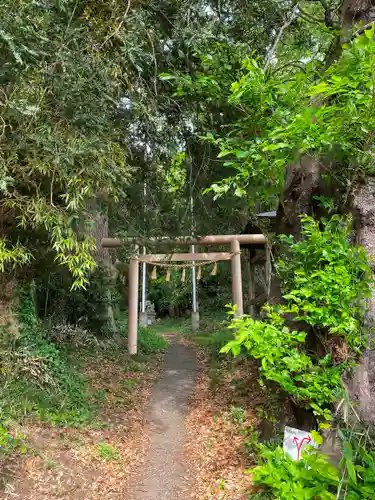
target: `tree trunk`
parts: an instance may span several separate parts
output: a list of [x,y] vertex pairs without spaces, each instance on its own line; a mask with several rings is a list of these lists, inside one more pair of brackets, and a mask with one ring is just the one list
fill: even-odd
[[[375,352],[372,345],[375,314],[375,292],[372,288],[372,295],[368,302],[368,308],[365,319],[365,324],[370,336],[370,346],[363,356],[355,371],[349,390],[351,399],[358,401],[360,417],[366,422],[375,425]],[[371,258],[375,257],[375,177],[366,176],[363,183],[357,187],[353,194],[352,207],[356,215],[355,219],[356,237],[357,242],[365,247]],[[356,22],[362,21],[365,25],[375,20],[375,0],[344,0],[342,14],[344,26],[349,27]]]
[[[350,390],[352,398],[358,401],[359,405],[360,416],[366,421],[375,425],[375,352],[372,345],[374,336],[373,332],[375,321],[375,291],[372,287],[372,295],[368,302],[368,308],[366,314],[365,325],[369,333],[370,341],[370,345],[369,350],[365,352],[355,372]],[[367,176],[362,185],[358,186],[354,194],[352,203],[355,213],[355,223],[357,243],[363,245],[367,251],[370,257],[370,261],[373,266],[375,255],[375,177]]]
[[[290,166],[287,170],[283,198],[278,209],[278,219],[276,225],[279,233],[292,234],[298,238],[300,234],[300,223],[299,216],[303,214],[314,215],[313,195],[319,194],[321,173],[326,170],[320,159],[313,156],[305,156],[300,159],[300,162]],[[357,242],[363,245],[368,251],[370,256],[375,257],[375,178],[367,176],[362,185],[358,186],[354,194],[352,206],[356,215]],[[370,348],[363,357],[355,373],[350,389],[351,397],[359,401],[361,417],[369,423],[375,424],[375,352]],[[327,55],[326,68],[341,56],[343,39],[348,39],[352,25],[361,21],[365,25],[375,19],[375,0],[344,0],[341,9],[342,30],[337,38],[334,51]],[[375,290],[369,302],[366,322],[368,330],[372,332],[375,319]]]
[[300,161],[292,165],[287,168],[283,199],[279,206],[278,213],[278,222],[276,225],[279,234],[292,234],[297,237],[300,235],[300,214],[313,215],[313,206],[312,202],[314,193],[318,190],[322,165],[318,157],[307,155],[300,159]]
[[14,301],[15,279],[8,274],[0,272],[0,327],[6,327],[11,334],[16,338],[20,337],[19,336],[19,332],[18,323],[13,311]]
[[105,268],[109,276],[109,286],[107,286],[103,292],[106,298],[107,306],[106,314],[108,326],[115,337],[119,340],[118,329],[116,324],[114,312],[111,300],[111,289],[116,283],[118,272],[112,262],[110,253],[108,249],[101,246],[101,242],[102,238],[108,237],[108,221],[107,217],[94,200],[90,205],[90,211],[95,222],[92,232],[96,240],[96,246],[95,259],[97,263]]

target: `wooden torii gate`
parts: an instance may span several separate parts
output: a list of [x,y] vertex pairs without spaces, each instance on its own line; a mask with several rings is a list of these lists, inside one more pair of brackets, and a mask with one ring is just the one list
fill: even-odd
[[117,248],[123,245],[141,245],[145,246],[154,245],[157,243],[189,246],[194,245],[230,245],[231,252],[195,253],[151,254],[140,256],[136,255],[131,258],[129,271],[128,324],[128,350],[129,354],[133,355],[137,353],[138,336],[138,307],[139,285],[139,263],[144,262],[148,263],[164,261],[177,262],[197,262],[227,260],[231,260],[232,276],[232,301],[236,308],[236,315],[243,315],[243,301],[240,244],[267,244],[267,240],[263,234],[242,234],[240,235],[211,235],[195,239],[191,238],[180,237],[175,240],[164,238],[159,238],[143,241],[136,238],[130,238],[122,240],[114,238],[103,238],[101,243],[103,248]]

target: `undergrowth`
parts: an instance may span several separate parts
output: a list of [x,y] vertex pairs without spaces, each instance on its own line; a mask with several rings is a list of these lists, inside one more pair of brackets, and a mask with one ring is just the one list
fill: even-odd
[[20,304],[17,312],[20,333],[18,338],[11,338],[4,333],[1,338],[2,342],[0,355],[3,368],[1,374],[3,388],[0,393],[1,419],[6,425],[12,422],[22,422],[26,417],[37,418],[55,425],[78,427],[93,424],[95,403],[88,389],[88,382],[83,372],[79,353],[75,353],[62,343],[58,344],[54,342],[50,333],[35,316],[33,302],[27,294],[20,292]]
[[140,328],[138,335],[138,343],[139,349],[141,353],[147,355],[163,351],[167,348],[167,341],[156,331],[152,328],[149,327],[145,328]]
[[108,461],[115,461],[119,459],[120,453],[118,449],[112,445],[107,443],[103,441],[98,444],[98,454],[101,459]]
[[233,336],[232,332],[221,324],[221,328],[212,332],[201,332],[197,335],[193,335],[191,338],[199,345],[208,349],[210,353],[213,360],[220,358],[224,360],[225,356],[220,353],[221,349],[228,343]]
[[[304,455],[301,461],[293,461],[281,447],[258,446],[260,465],[250,471],[256,484],[265,488],[257,494],[259,498],[276,498],[281,500],[334,499],[372,499],[375,483],[375,457],[371,449],[367,430],[361,430],[361,423],[357,421],[355,427],[349,419],[341,416],[336,409],[341,406],[352,407],[342,379],[356,364],[367,345],[368,335],[364,323],[366,300],[370,297],[373,278],[366,250],[351,243],[351,219],[334,216],[329,219],[318,221],[303,215],[300,241],[296,241],[291,237],[281,237],[286,248],[284,257],[277,262],[277,269],[282,285],[283,299],[279,304],[265,307],[259,319],[244,315],[237,318],[235,310],[231,310],[232,321],[229,326],[234,332],[234,337],[222,348],[221,353],[230,352],[235,356],[246,356],[257,364],[261,386],[281,390],[287,399],[313,417],[308,424],[315,443],[319,446],[324,443],[324,435],[332,426],[332,420],[339,431],[342,457],[339,468],[332,464],[320,451],[312,450]],[[359,431],[356,439],[354,429]]]
[[[301,240],[296,241],[290,237],[282,237],[283,257],[277,262],[277,271],[281,280],[283,297],[278,305],[266,306],[257,319],[244,314],[238,317],[234,308],[229,312],[230,322],[214,331],[200,333],[191,337],[199,344],[205,347],[210,363],[210,385],[213,392],[224,399],[223,380],[233,379],[238,393],[237,381],[232,372],[241,364],[248,363],[254,367],[266,400],[262,404],[259,420],[262,436],[256,427],[249,430],[244,438],[244,446],[251,462],[259,464],[249,471],[258,490],[251,492],[249,498],[289,500],[372,499],[375,486],[375,456],[368,430],[357,421],[355,426],[345,415],[352,406],[342,380],[358,362],[359,357],[367,347],[368,337],[364,322],[367,300],[370,295],[373,278],[366,251],[362,247],[354,246],[351,240],[351,219],[335,216],[321,222],[303,215]],[[338,433],[341,450],[341,462],[337,466],[319,450],[311,450],[303,454],[301,461],[294,461],[283,451],[278,420],[286,416],[295,427],[308,425],[316,445],[321,446],[328,432]],[[228,410],[234,425],[241,425],[245,416],[242,406],[228,404]],[[300,407],[301,415],[308,416],[304,424],[290,413],[292,407]],[[262,434],[265,427],[265,414],[273,427],[271,433]],[[271,404],[271,394],[280,394],[279,403]],[[338,413],[338,407],[347,408]]]
[[[27,419],[43,421],[55,426],[64,427],[88,428],[106,425],[100,420],[100,411],[106,403],[106,395],[100,390],[92,389],[90,377],[86,374],[85,365],[101,366],[102,361],[111,361],[119,363],[129,371],[144,371],[145,367],[140,361],[130,358],[127,354],[125,338],[119,343],[112,338],[99,339],[88,331],[71,325],[45,326],[36,318],[34,306],[31,296],[27,291],[20,291],[16,314],[19,326],[19,335],[16,337],[3,328],[0,337],[0,385],[0,454],[4,455],[18,451],[25,452],[26,446],[22,437],[8,431],[16,424],[23,424]],[[142,329],[139,336],[140,352],[143,362],[147,361],[149,356],[164,350],[167,344],[160,334],[150,329]]]
[[373,442],[363,442],[363,435],[352,436],[349,442],[343,435],[343,453],[342,458],[338,466],[331,463],[329,457],[316,450],[311,449],[303,452],[301,460],[295,461],[288,456],[281,447],[272,448],[258,444],[260,465],[250,470],[255,484],[262,487],[256,497],[252,495],[248,498],[276,498],[280,500],[307,500],[311,499],[324,500],[372,500],[375,486],[375,454],[373,450]]

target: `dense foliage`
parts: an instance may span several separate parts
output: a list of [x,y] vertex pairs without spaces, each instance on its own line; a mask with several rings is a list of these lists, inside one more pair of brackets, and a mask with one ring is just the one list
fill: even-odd
[[[242,59],[251,51],[267,54],[267,44],[293,10],[289,2],[237,2],[167,1],[125,5],[121,2],[62,1],[26,2],[20,0],[15,3],[3,2],[0,10],[3,26],[0,35],[2,54],[1,68],[2,164],[1,190],[4,224],[1,236],[1,262],[25,264],[33,258],[46,264],[52,248],[59,264],[68,265],[76,286],[86,283],[86,277],[95,265],[92,256],[94,245],[88,225],[92,224],[92,201],[104,213],[109,209],[112,228],[120,234],[182,234],[191,231],[192,223],[197,233],[208,233],[219,226],[222,232],[242,229],[249,214],[247,203],[230,196],[214,203],[213,196],[202,196],[202,189],[228,174],[228,168],[216,162],[217,146],[201,142],[199,137],[215,127],[218,131],[233,120],[233,108],[225,103],[231,84],[243,74]],[[178,73],[195,82],[193,92],[175,91],[164,75]],[[302,43],[301,26],[295,22],[290,28],[289,40],[293,51],[315,38],[315,27]],[[190,193],[194,193],[195,213],[209,216],[191,219],[189,205]],[[313,44],[325,46],[324,36]],[[116,208],[111,203],[118,198],[122,204]]]
[[[24,264],[26,256],[41,259],[36,250],[45,252],[51,249],[55,252],[57,263],[67,265],[74,278],[74,286],[80,286],[87,282],[87,273],[95,266],[92,254],[94,243],[84,226],[88,221],[88,202],[93,198],[101,199],[118,198],[123,191],[129,172],[125,162],[126,150],[122,144],[121,119],[117,111],[123,91],[122,72],[115,50],[98,51],[98,47],[105,42],[105,36],[96,31],[85,13],[85,5],[74,1],[41,3],[20,1],[15,4],[2,3],[0,13],[5,28],[0,31],[2,58],[0,73],[2,90],[1,109],[2,134],[1,179],[3,229],[1,237],[2,245],[13,255],[12,259]],[[8,244],[4,246],[7,239],[22,244],[14,249]],[[2,263],[9,261],[2,251]]]
[[[296,243],[292,238],[282,237],[289,250],[278,264],[279,273],[283,279],[284,304],[266,308],[267,315],[266,319],[254,319],[249,316],[234,317],[230,325],[235,332],[235,339],[229,342],[222,350],[238,356],[243,346],[251,357],[260,360],[260,373],[265,380],[275,382],[299,404],[311,408],[316,416],[331,420],[330,409],[342,391],[341,378],[342,373],[352,366],[356,357],[367,345],[367,338],[363,328],[364,300],[369,296],[372,279],[366,253],[363,248],[352,246],[350,240],[350,222],[334,217],[330,220],[319,223],[306,216],[302,218],[302,239]],[[299,326],[299,331],[291,330],[293,322]],[[311,341],[315,335],[316,343]]]
[[259,494],[259,498],[277,498],[281,500],[307,500],[313,498],[324,500],[345,499],[355,500],[364,499],[368,500],[372,499],[375,482],[375,457],[370,447],[366,449],[356,435],[352,439],[353,443],[344,439],[343,444],[343,457],[338,467],[331,463],[328,458],[317,451],[311,450],[304,453],[301,460],[297,462],[288,457],[280,447],[272,450],[264,446],[260,446],[260,455],[263,463],[252,470],[256,484],[269,486],[269,489]]
[[219,148],[218,158],[224,158],[224,165],[236,171],[211,187],[218,197],[233,191],[238,196],[247,196],[255,209],[260,206],[274,208],[284,186],[286,166],[301,159],[307,154],[316,159],[323,158],[330,164],[327,175],[331,175],[341,182],[346,196],[357,176],[371,167],[372,157],[369,148],[373,126],[372,120],[373,56],[375,48],[373,40],[373,28],[368,28],[364,33],[343,46],[342,56],[322,72],[322,59],[302,54],[297,69],[287,64],[270,73],[259,55],[255,58],[247,56],[243,59],[238,79],[221,88],[222,73],[217,70],[218,58],[202,56],[205,71],[198,72],[192,77],[180,75],[161,75],[178,82],[177,95],[189,94],[221,97],[230,111],[229,115],[236,118],[217,130],[211,128],[205,139]]
[[261,465],[254,469],[254,478],[256,483],[269,486],[274,494],[271,498],[278,498],[281,500],[302,500],[314,498],[318,498],[322,500],[337,499],[336,494],[340,481],[340,476],[339,472],[327,459],[327,458],[316,453],[306,454],[301,460],[296,462],[286,455],[282,448],[278,448],[274,451],[264,447],[261,454],[262,459],[266,461],[264,465]]
[[[223,350],[256,358],[263,385],[281,390],[294,405],[314,414],[322,429],[329,427],[335,402],[345,393],[342,378],[368,345],[364,323],[372,278],[365,250],[352,244],[352,221],[333,214],[349,210],[354,187],[373,171],[374,92],[374,28],[369,15],[371,2],[324,0],[283,1],[209,0],[170,0],[134,2],[78,0],[13,1],[0,4],[0,277],[1,379],[6,390],[1,395],[0,438],[2,449],[26,451],[22,438],[8,434],[7,423],[28,414],[56,425],[92,425],[101,395],[91,394],[78,357],[86,348],[101,356],[111,336],[117,335],[117,348],[125,340],[124,317],[128,259],[133,250],[121,249],[116,257],[100,248],[100,239],[109,232],[122,237],[241,232],[258,211],[291,205],[298,224],[281,241],[276,271],[283,291],[278,305],[267,306],[258,317],[234,317],[231,326],[236,334]],[[349,498],[367,498],[373,482],[373,456],[360,446],[353,451],[346,442],[340,472],[317,453],[296,464],[284,457],[281,450],[262,450],[266,463],[256,470],[255,479],[279,498],[339,498],[342,491]],[[150,286],[149,295],[161,314],[173,307],[183,313],[190,305],[190,278],[182,281],[175,271],[170,282],[161,276]],[[220,310],[229,293],[229,272],[226,268],[219,277],[203,276],[199,300]],[[311,200],[309,190],[303,191],[304,210],[295,202],[297,187],[287,178],[291,165],[300,175],[297,183],[327,186],[329,191]],[[165,349],[165,341],[147,329],[140,331],[140,349],[146,355]],[[228,339],[224,330],[210,344],[216,356],[217,343]],[[311,214],[321,207],[326,219],[306,217],[301,211]],[[100,453],[107,458],[114,452],[103,444]],[[15,293],[21,283],[26,293],[18,300]],[[286,186],[292,191],[289,199],[283,199]]]
[[371,293],[371,268],[369,264],[367,252],[362,247],[351,244],[352,223],[350,218],[346,219],[334,216],[327,220],[316,221],[309,217],[302,216],[301,240],[296,241],[291,237],[280,237],[288,248],[287,258],[278,260],[277,269],[282,279],[284,298],[289,304],[281,309],[293,314],[295,320],[303,321],[329,335],[339,335],[344,337],[345,341],[353,350],[366,345],[366,337],[363,331],[363,317],[365,310],[365,299],[369,298]]

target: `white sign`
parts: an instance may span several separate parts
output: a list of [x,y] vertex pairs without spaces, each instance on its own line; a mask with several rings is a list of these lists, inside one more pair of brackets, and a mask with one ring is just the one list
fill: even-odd
[[302,451],[308,446],[312,446],[317,447],[310,433],[305,431],[285,426],[284,437],[284,442],[283,446],[284,450],[292,459],[297,460],[301,459]]

